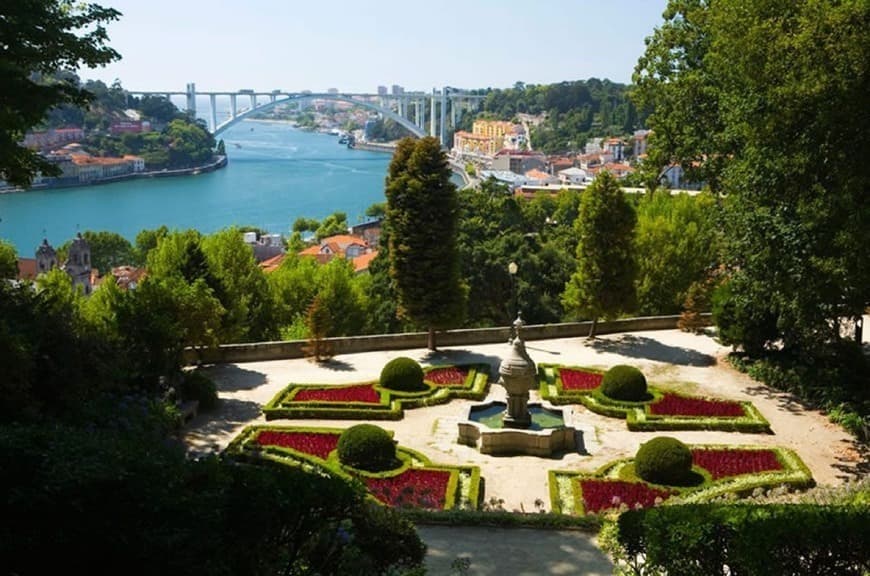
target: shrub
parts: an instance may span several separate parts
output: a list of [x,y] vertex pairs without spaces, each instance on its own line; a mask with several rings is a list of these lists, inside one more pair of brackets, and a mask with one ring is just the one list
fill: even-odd
[[215,384],[210,378],[200,371],[194,370],[185,372],[181,384],[181,398],[185,401],[193,400],[198,401],[200,410],[209,410],[215,408],[218,402],[218,397]]
[[398,463],[396,456],[396,445],[389,433],[380,427],[369,424],[359,424],[347,429],[341,434],[337,446],[339,460],[344,464],[352,467],[374,472],[388,470],[396,467]]
[[623,365],[617,365],[609,369],[604,375],[601,386],[601,392],[607,397],[618,400],[633,401],[641,401],[647,399],[647,383],[645,378],[641,371],[633,366]]
[[387,363],[382,370],[380,377],[380,385],[385,388],[392,390],[409,392],[420,391],[428,388],[424,381],[424,373],[421,366],[415,360],[405,357],[398,357]]
[[647,442],[642,444],[636,455],[634,463],[637,475],[649,482],[668,485],[679,485],[691,479],[691,469],[693,460],[691,450],[680,441],[674,438],[661,436],[654,438]]

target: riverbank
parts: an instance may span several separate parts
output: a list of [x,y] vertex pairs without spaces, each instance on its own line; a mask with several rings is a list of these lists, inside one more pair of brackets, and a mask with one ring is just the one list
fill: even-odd
[[0,194],[64,188],[85,187],[141,179],[162,178],[195,175],[212,172],[228,165],[228,158],[224,155],[216,155],[211,163],[194,167],[170,170],[166,169],[131,173],[86,181],[54,179],[34,185],[27,189],[16,187],[0,187]]

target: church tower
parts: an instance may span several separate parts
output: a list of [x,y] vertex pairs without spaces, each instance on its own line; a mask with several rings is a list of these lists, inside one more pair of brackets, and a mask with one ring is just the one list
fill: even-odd
[[92,292],[91,279],[91,254],[88,242],[78,233],[76,237],[72,242],[70,246],[67,260],[64,265],[63,268],[72,279],[73,286],[82,286],[85,294],[88,295]]
[[36,255],[37,268],[36,273],[37,275],[45,273],[58,266],[57,255],[54,249],[48,242],[47,238],[44,238],[42,244],[37,248]]

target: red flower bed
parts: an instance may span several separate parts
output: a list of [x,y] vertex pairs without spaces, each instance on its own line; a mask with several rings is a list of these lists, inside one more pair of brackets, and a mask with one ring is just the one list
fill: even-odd
[[560,368],[559,373],[562,383],[562,390],[592,390],[599,387],[603,378],[601,374],[572,369]]
[[650,507],[656,503],[656,499],[664,500],[677,492],[652,488],[641,482],[631,482],[619,480],[586,479],[580,481],[585,511],[594,513],[611,508],[617,508],[623,504],[632,509],[637,506]]
[[713,480],[717,480],[724,477],[778,470],[783,469],[773,450],[719,449],[692,449],[693,463],[709,471]]
[[297,402],[310,401],[333,402],[355,402],[376,404],[380,402],[380,397],[377,391],[374,389],[372,384],[365,384],[346,387],[317,388],[313,389],[302,388],[293,396],[292,401]]
[[649,412],[656,415],[687,416],[716,417],[741,417],[745,415],[744,410],[740,403],[732,401],[711,400],[702,398],[690,398],[674,394],[666,393],[661,400],[650,405]]
[[468,376],[469,370],[450,366],[452,367],[436,368],[426,373],[424,377],[424,381],[440,386],[462,386],[465,382]]
[[397,476],[386,478],[364,478],[365,483],[372,494],[379,500],[391,506],[398,507],[412,507],[432,509],[443,509],[445,503],[447,486],[450,478],[450,472],[442,470],[434,470],[415,468],[409,468]]
[[257,443],[264,446],[278,446],[288,448],[324,459],[336,448],[340,435],[336,433],[310,432],[288,432],[264,430],[259,433],[256,438]]

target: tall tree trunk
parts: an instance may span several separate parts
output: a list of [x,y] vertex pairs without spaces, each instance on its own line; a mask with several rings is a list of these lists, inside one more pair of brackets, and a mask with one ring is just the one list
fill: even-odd
[[589,339],[593,339],[596,337],[597,317],[594,317],[590,326],[590,330],[588,336]]
[[436,330],[431,326],[428,330],[428,349],[432,350],[436,350]]

